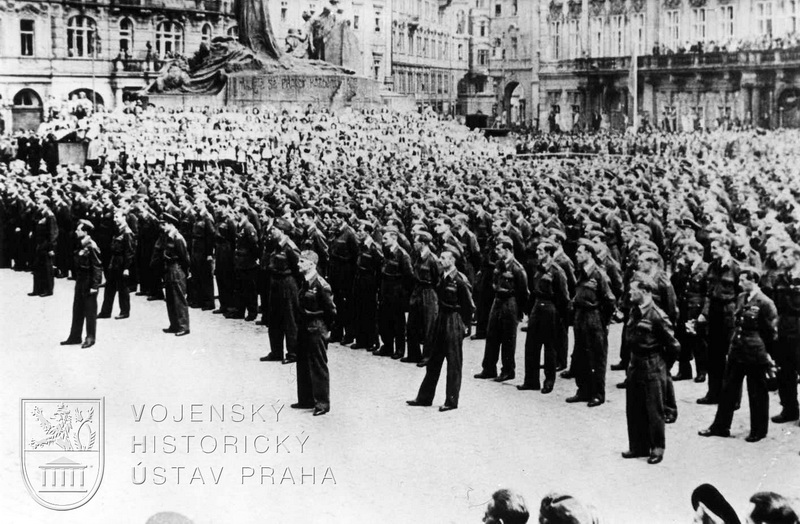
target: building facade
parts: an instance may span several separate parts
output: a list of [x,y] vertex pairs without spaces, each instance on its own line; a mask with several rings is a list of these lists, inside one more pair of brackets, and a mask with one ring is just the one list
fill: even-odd
[[192,56],[202,41],[210,41],[214,37],[235,32],[231,0],[99,0],[95,2],[66,0],[62,1],[25,0],[0,2],[0,101],[0,106],[9,130],[36,128],[44,113],[64,100],[80,96],[106,107],[117,107],[130,95],[147,86],[155,77],[164,60],[176,53]]
[[543,129],[606,126],[619,129],[632,122],[636,110],[638,119],[672,129],[712,128],[730,122],[746,123],[761,127],[798,127],[800,123],[800,50],[797,37],[800,2],[791,0],[541,0],[539,29],[541,120]]

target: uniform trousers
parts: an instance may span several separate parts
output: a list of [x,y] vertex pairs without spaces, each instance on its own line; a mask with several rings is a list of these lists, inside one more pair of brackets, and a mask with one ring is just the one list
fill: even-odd
[[425,376],[419,390],[416,400],[423,404],[432,404],[445,358],[447,362],[445,406],[458,407],[462,377],[463,347],[463,340],[465,329],[461,316],[456,310],[450,311],[440,311],[434,324],[431,342],[431,357],[427,364]]
[[708,337],[708,398],[717,401],[721,392],[725,375],[726,361],[735,326],[733,315],[735,303],[723,303],[712,301],[710,307],[707,329]]
[[297,340],[297,381],[298,403],[304,406],[313,406],[317,409],[330,410],[330,381],[327,352],[327,341],[329,333],[323,321],[316,319],[300,322]]
[[74,341],[80,341],[85,320],[86,327],[86,341],[95,341],[96,337],[97,301],[97,293],[89,293],[86,284],[76,281],[73,303],[72,320],[70,334],[67,340]]
[[257,305],[258,296],[256,284],[257,268],[251,268],[237,269],[234,271],[235,285],[235,315],[240,316],[254,317],[258,314]]
[[476,286],[475,301],[476,305],[475,316],[476,326],[475,335],[478,337],[486,337],[487,333],[489,318],[494,299],[493,280],[493,270],[484,268],[476,277]]
[[377,302],[377,286],[376,279],[373,275],[365,274],[357,274],[355,278],[353,289],[353,315],[354,337],[358,346],[370,348],[376,345],[378,341],[377,320],[378,303]]
[[176,268],[169,272],[169,278],[166,278],[164,284],[164,291],[169,321],[170,322],[169,329],[176,331],[184,331],[190,329],[189,318],[189,310],[186,292],[186,279],[182,269]]
[[381,300],[379,310],[379,330],[383,346],[382,351],[387,353],[391,352],[397,356],[403,356],[405,352],[406,330],[405,310],[407,305],[403,285],[398,280],[384,280],[381,287]]
[[735,409],[740,400],[743,381],[747,378],[747,383],[750,411],[750,434],[757,436],[767,436],[769,420],[769,399],[766,378],[766,369],[764,365],[751,363],[743,363],[731,358],[727,365],[717,412],[711,428],[716,431],[726,431],[730,429]]
[[779,334],[775,352],[776,362],[779,368],[777,376],[779,396],[783,412],[788,415],[798,415],[798,391],[797,387],[798,371],[800,367],[800,316],[780,315],[778,332]]
[[515,374],[515,357],[517,330],[519,322],[517,303],[514,297],[498,297],[494,300],[489,315],[484,356],[482,364],[483,374],[495,377],[498,358],[502,355],[501,360],[501,374],[510,375]]
[[544,346],[544,369],[545,381],[552,385],[556,378],[557,354],[562,334],[562,324],[560,316],[553,302],[537,300],[529,316],[527,334],[525,344],[525,375],[524,384],[531,386],[540,386],[540,372],[542,361],[542,349]]
[[409,311],[407,323],[407,336],[408,358],[415,360],[422,358],[429,358],[431,354],[431,343],[434,325],[438,311],[438,299],[435,291],[430,287],[414,289],[409,304]]
[[665,410],[663,394],[666,388],[667,370],[663,357],[658,353],[640,356],[634,353],[631,358],[627,373],[626,404],[626,413],[629,444],[629,450],[639,455],[645,455],[655,451],[665,449]]
[[291,275],[273,275],[270,282],[269,325],[268,335],[272,354],[284,356],[284,341],[287,359],[296,359],[297,355],[298,334],[297,319],[299,304],[298,288],[296,279]]
[[329,280],[336,303],[337,314],[335,323],[333,327],[333,339],[353,340],[355,337],[355,330],[353,325],[354,293],[353,284],[355,276],[355,267],[352,263],[331,258],[329,268]]
[[574,324],[575,341],[573,353],[573,367],[579,396],[605,400],[605,379],[607,360],[607,331],[602,321],[600,313],[597,309],[576,308]]
[[100,312],[100,316],[109,316],[111,315],[116,294],[119,293],[119,306],[121,315],[129,315],[130,311],[130,291],[128,287],[126,279],[123,275],[123,269],[119,268],[114,268],[107,271],[107,279],[104,294],[103,303]]
[[53,294],[55,273],[54,270],[54,257],[47,252],[42,253],[35,253],[32,264],[33,278],[33,293],[38,294]]

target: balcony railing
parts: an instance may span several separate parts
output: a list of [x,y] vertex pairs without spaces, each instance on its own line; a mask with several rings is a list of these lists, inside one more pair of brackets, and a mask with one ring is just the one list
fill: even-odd
[[[228,5],[222,0],[109,0],[109,4],[113,7],[140,7],[146,9],[162,9],[185,10],[193,10],[220,13],[227,11],[226,6]],[[100,2],[103,0],[96,0]]]
[[[800,62],[800,48],[795,49],[763,50],[753,50],[719,53],[688,54],[654,55],[640,56],[637,63],[640,70],[681,70],[704,69],[725,69],[733,67],[774,67],[778,64],[792,63],[796,65]],[[616,57],[580,58],[576,59],[542,63],[542,74],[555,74],[573,72],[600,72],[627,71],[630,67],[630,56]]]
[[156,73],[160,71],[165,62],[157,59],[153,60],[135,59],[125,59],[118,61],[113,61],[117,72],[138,73]]

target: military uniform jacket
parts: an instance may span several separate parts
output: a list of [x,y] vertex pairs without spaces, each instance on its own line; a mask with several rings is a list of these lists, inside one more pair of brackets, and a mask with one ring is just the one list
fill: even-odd
[[482,260],[482,256],[479,244],[476,235],[467,229],[462,233],[457,233],[456,237],[463,246],[464,248],[464,255],[465,261],[469,263],[476,270],[480,268]]
[[707,293],[707,287],[706,276],[708,269],[708,264],[700,260],[695,266],[681,265],[671,278],[673,288],[678,299],[679,317],[680,322],[683,326],[688,322],[697,319],[702,312],[705,298]]
[[632,307],[625,330],[626,342],[633,355],[645,357],[655,354],[661,354],[667,362],[673,362],[678,358],[680,351],[680,345],[674,335],[673,326],[667,314],[653,302],[642,307],[636,306]]
[[657,286],[657,290],[653,297],[656,304],[660,309],[666,313],[672,322],[678,321],[678,309],[675,291],[670,281],[665,272],[658,269],[653,278]]
[[299,298],[300,318],[301,326],[309,331],[317,329],[326,332],[336,316],[336,308],[333,300],[331,287],[320,275],[316,274],[309,280],[303,277],[299,292]]
[[502,260],[498,260],[495,266],[493,278],[493,286],[495,293],[496,300],[499,299],[515,298],[517,307],[517,318],[521,320],[526,310],[527,312],[527,305],[529,293],[526,272],[520,263],[514,257],[510,261]]
[[179,232],[172,232],[163,236],[162,252],[165,273],[164,280],[170,282],[179,281],[185,278],[189,271],[189,257],[185,239]]
[[49,209],[44,212],[42,217],[37,221],[34,234],[35,246],[35,250],[37,254],[47,254],[48,252],[55,251],[58,235],[58,228],[55,216]]
[[566,276],[559,265],[552,261],[548,266],[544,267],[539,263],[535,269],[531,281],[531,299],[534,308],[537,303],[552,303],[563,317],[566,315],[570,298],[569,296]]
[[438,263],[433,253],[429,251],[425,254],[417,257],[413,265],[413,276],[415,284],[415,289],[428,288],[434,288],[437,286],[440,274]]
[[373,242],[368,246],[367,244],[362,242],[359,247],[359,251],[356,263],[356,273],[360,278],[369,277],[377,277],[382,266],[383,254],[377,243]]
[[302,238],[299,243],[300,250],[313,250],[319,257],[318,265],[323,268],[327,267],[327,264],[329,256],[329,247],[325,238],[316,226],[312,224],[304,233]]
[[774,302],[781,320],[790,317],[800,317],[800,276],[794,276],[788,271],[783,271],[775,277],[773,286]]
[[76,291],[84,295],[88,294],[90,290],[98,290],[102,282],[102,267],[99,249],[93,240],[87,237],[83,240],[82,244],[75,253],[74,263],[76,282]]
[[191,248],[192,258],[196,260],[203,260],[213,255],[216,242],[216,234],[214,221],[211,215],[207,212],[195,217],[192,228],[192,244]]
[[111,243],[111,256],[109,262],[109,270],[130,270],[133,263],[134,256],[136,251],[136,241],[132,232],[126,225],[123,229],[117,232],[113,237]]
[[345,224],[339,231],[330,246],[330,256],[332,264],[351,264],[355,263],[359,253],[359,246],[357,238],[353,230],[350,226]]
[[384,249],[384,254],[381,272],[383,281],[396,281],[401,284],[407,289],[414,280],[411,259],[407,251],[398,245],[395,249]]
[[738,282],[740,270],[739,264],[731,258],[723,264],[720,260],[715,260],[710,263],[706,275],[706,299],[704,303],[703,314],[708,319],[709,309],[712,303],[724,305],[733,303],[741,291]]
[[234,219],[229,215],[222,215],[215,225],[215,245],[217,261],[222,263],[230,261],[232,264],[234,254],[236,239],[236,225]]
[[246,220],[237,227],[234,265],[235,269],[242,270],[252,269],[257,267],[259,248],[258,238],[255,227],[248,221]]
[[283,245],[276,245],[270,256],[269,269],[272,276],[285,276],[296,275],[298,272],[299,250],[292,240],[287,238]]
[[773,352],[773,345],[777,338],[777,324],[778,318],[776,306],[759,288],[754,294],[742,293],[737,297],[735,316],[736,328],[728,357],[739,362],[766,365],[769,361],[768,357]]
[[599,310],[606,325],[610,320],[615,308],[615,298],[611,290],[608,278],[602,269],[594,263],[587,269],[582,268],[578,271],[575,295],[573,301],[574,309]]
[[475,308],[470,285],[465,275],[457,271],[453,271],[442,276],[436,288],[440,316],[455,312],[459,314],[464,325],[469,325]]

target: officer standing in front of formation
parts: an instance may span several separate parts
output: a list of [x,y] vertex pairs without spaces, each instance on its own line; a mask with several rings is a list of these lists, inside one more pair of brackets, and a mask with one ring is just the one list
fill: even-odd
[[576,250],[576,258],[579,266],[575,294],[573,299],[574,317],[574,333],[573,366],[578,393],[566,399],[567,403],[588,402],[589,407],[599,406],[605,402],[605,378],[608,348],[607,339],[607,328],[615,308],[615,298],[611,290],[608,277],[595,261],[596,249],[591,241],[581,239]]
[[[552,392],[556,378],[557,352],[561,334],[561,326],[568,316],[569,302],[568,287],[565,273],[552,257],[558,248],[552,241],[543,240],[536,247],[537,265],[532,275],[531,290],[532,308],[530,312],[525,345],[525,378],[522,385],[516,386],[520,390],[541,390],[544,395]],[[543,389],[540,382],[541,356],[543,345],[545,354],[544,359],[544,371],[545,379]]]
[[54,265],[58,234],[58,229],[55,216],[49,206],[47,197],[39,196],[38,213],[34,230],[34,253],[32,265],[33,281],[33,289],[29,296],[47,297],[53,295],[54,285]]
[[665,448],[665,397],[668,368],[667,363],[676,360],[680,350],[669,316],[654,303],[653,294],[657,292],[659,286],[649,275],[637,274],[630,284],[631,307],[625,332],[627,348],[631,352],[627,376],[626,399],[626,413],[629,443],[628,451],[622,453],[623,459],[649,456],[648,464],[656,464],[662,461]]
[[742,293],[738,295],[734,312],[735,324],[717,412],[714,421],[708,429],[700,431],[699,435],[706,437],[713,436],[728,437],[736,405],[740,402],[742,383],[746,376],[750,411],[750,434],[744,439],[748,442],[756,442],[768,436],[769,412],[768,374],[773,373],[774,363],[772,358],[778,336],[778,319],[776,305],[761,290],[758,285],[761,271],[751,266],[743,266],[738,271],[739,283]]
[[78,248],[75,254],[74,272],[75,276],[75,283],[71,329],[68,338],[60,345],[75,345],[80,344],[84,321],[86,325],[86,338],[81,347],[86,348],[93,346],[96,340],[97,296],[102,280],[102,268],[99,249],[88,233],[93,229],[92,223],[87,220],[81,219],[77,227],[76,232],[78,243]]
[[736,299],[740,291],[738,281],[739,263],[733,259],[730,253],[731,240],[724,236],[718,236],[711,241],[711,254],[713,259],[708,268],[706,279],[706,298],[703,311],[696,321],[702,330],[706,328],[708,356],[708,392],[705,396],[697,400],[697,404],[718,404],[722,388],[727,356],[733,334]]
[[190,261],[185,240],[177,229],[178,219],[169,213],[162,213],[162,236],[154,254],[154,259],[160,260],[163,270],[163,278],[167,310],[170,326],[162,330],[166,333],[173,333],[178,337],[190,334],[190,327],[189,310],[187,298],[187,280],[189,276]]
[[119,293],[119,302],[120,312],[116,319],[127,319],[130,314],[130,295],[128,282],[136,251],[136,240],[122,213],[117,213],[114,217],[115,233],[112,239],[110,248],[111,252],[107,273],[107,280],[104,293],[103,303],[98,318],[110,318],[112,311],[115,295]]
[[426,367],[426,373],[416,398],[406,402],[411,406],[428,406],[432,404],[444,360],[447,360],[446,402],[438,410],[442,412],[457,409],[458,405],[462,375],[463,347],[463,339],[466,333],[465,326],[470,320],[475,307],[472,298],[471,287],[466,276],[458,271],[455,266],[458,249],[454,246],[446,246],[440,257],[442,273],[436,288],[438,303],[437,315],[434,323],[430,346],[431,355]]
[[330,286],[317,271],[318,256],[316,252],[306,249],[299,256],[298,267],[303,279],[299,292],[297,356],[297,380],[298,402],[290,406],[297,409],[314,408],[313,416],[324,415],[330,411],[330,379],[328,366],[327,347],[330,336],[330,327],[337,315]]
[[[498,258],[494,268],[493,283],[494,299],[489,315],[485,348],[481,371],[474,378],[483,379],[493,378],[498,382],[515,379],[515,358],[517,327],[524,314],[528,298],[527,276],[523,267],[514,256],[514,243],[510,237],[502,236],[497,241],[496,251]],[[498,377],[496,366],[502,349],[501,373]]]

